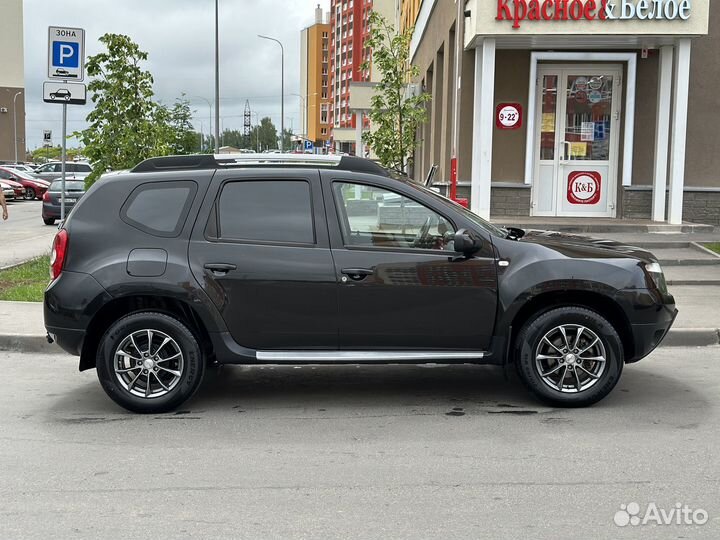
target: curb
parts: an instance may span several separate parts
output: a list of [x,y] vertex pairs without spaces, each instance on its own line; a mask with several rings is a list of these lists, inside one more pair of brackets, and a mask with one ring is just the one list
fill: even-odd
[[58,354],[66,354],[60,347],[55,344],[49,344],[45,335],[16,334],[10,335],[4,334],[0,334],[0,351],[5,351],[27,353]]
[[[10,335],[0,334],[0,351],[43,354],[67,354],[58,345],[48,343],[45,335]],[[703,347],[720,345],[720,329],[689,329],[681,328],[671,330],[662,342],[661,347]]]

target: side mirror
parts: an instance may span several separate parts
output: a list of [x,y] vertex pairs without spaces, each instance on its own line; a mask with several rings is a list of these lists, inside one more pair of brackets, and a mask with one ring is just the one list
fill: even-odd
[[469,257],[479,251],[482,245],[481,241],[473,236],[470,232],[465,229],[460,229],[455,233],[454,240],[454,247],[455,251]]

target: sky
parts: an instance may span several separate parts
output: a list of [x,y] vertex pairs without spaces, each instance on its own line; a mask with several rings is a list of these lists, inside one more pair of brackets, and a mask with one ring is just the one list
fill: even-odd
[[[145,67],[154,75],[155,100],[171,105],[184,92],[191,103],[196,131],[209,132],[211,116],[207,101],[214,102],[214,0],[24,0],[24,28],[27,146],[30,150],[42,146],[43,130],[52,129],[54,144],[60,144],[62,107],[42,102],[42,82],[47,79],[47,53],[48,25],[84,28],[86,32],[86,57],[100,52],[99,37],[105,33],[121,33],[130,36],[149,56]],[[251,109],[262,117],[269,116],[276,125],[280,126],[280,48],[276,43],[258,38],[258,34],[269,35],[282,41],[285,48],[285,127],[300,130],[300,99],[290,94],[299,93],[300,31],[314,22],[314,10],[318,2],[325,11],[329,10],[329,0],[220,0],[220,97],[221,129],[242,129],[245,101],[249,100]],[[68,133],[82,129],[91,106],[68,106]],[[71,138],[67,146],[76,146],[78,142]]]

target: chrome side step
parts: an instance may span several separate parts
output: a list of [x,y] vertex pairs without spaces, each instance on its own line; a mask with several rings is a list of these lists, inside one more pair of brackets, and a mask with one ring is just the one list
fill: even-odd
[[256,351],[256,360],[269,363],[276,362],[287,363],[291,362],[308,363],[317,362],[321,363],[326,362],[359,363],[366,362],[389,363],[403,361],[425,363],[453,361],[469,361],[481,359],[488,353],[479,351],[349,351]]

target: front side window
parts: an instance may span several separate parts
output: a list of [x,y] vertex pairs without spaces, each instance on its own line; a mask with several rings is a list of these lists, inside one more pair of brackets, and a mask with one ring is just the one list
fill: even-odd
[[451,222],[439,214],[414,200],[397,193],[378,187],[359,184],[336,182],[333,186],[340,215],[342,231],[345,245],[349,247],[419,249],[444,250],[453,251],[453,240],[456,230]]
[[306,244],[315,244],[315,237],[310,186],[308,182],[303,180],[265,180],[261,181],[243,181],[231,182],[225,185],[220,196],[218,208],[219,238],[226,240],[236,240],[254,242]]

